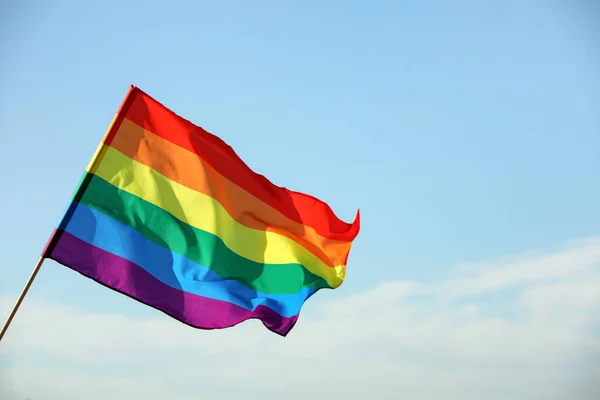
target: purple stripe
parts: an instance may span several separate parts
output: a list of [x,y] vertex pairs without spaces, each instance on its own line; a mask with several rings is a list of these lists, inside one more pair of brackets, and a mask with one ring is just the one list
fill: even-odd
[[228,302],[203,297],[173,288],[162,283],[140,267],[126,259],[105,251],[78,239],[67,232],[63,232],[56,245],[48,257],[112,289],[159,310],[186,324],[201,329],[219,329],[233,326],[248,319],[259,319],[270,330],[283,336],[287,335],[297,321],[297,316],[286,318],[269,308],[260,304],[253,312]]

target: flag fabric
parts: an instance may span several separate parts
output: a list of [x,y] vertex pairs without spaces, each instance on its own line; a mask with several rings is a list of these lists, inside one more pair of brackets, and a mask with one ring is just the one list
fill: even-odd
[[217,137],[177,115],[138,88],[132,85],[76,190],[59,225],[50,237],[42,256],[56,261],[112,289],[159,310],[182,322],[201,329],[217,329],[230,327],[251,318],[259,319],[270,330],[285,337],[293,327],[305,301],[320,289],[337,288],[344,280],[349,250],[360,229],[359,212],[352,224],[340,220],[326,203],[311,196],[276,186],[263,176],[252,171],[227,144]]

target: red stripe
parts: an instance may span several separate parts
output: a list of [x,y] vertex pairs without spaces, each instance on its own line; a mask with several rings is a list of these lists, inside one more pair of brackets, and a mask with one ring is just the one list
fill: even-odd
[[132,85],[129,90],[116,113],[113,123],[110,126],[102,142],[107,145],[110,145],[128,111],[130,106],[137,96],[138,93],[141,93],[140,89]]
[[265,177],[252,171],[239,157],[232,148],[219,138],[177,115],[145,93],[138,89],[135,95],[126,112],[125,117],[149,131],[201,157],[223,176],[294,221],[313,228],[322,236],[333,240],[352,241],[360,230],[360,220],[358,212],[353,224],[349,224],[339,219],[326,203],[309,195],[293,191],[274,185]]

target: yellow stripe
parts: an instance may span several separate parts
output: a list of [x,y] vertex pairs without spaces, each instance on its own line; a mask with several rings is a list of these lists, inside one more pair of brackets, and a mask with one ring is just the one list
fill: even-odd
[[132,159],[153,169],[171,180],[214,198],[224,207],[233,219],[250,228],[278,233],[294,240],[316,255],[329,266],[344,264],[352,243],[348,241],[339,241],[320,236],[314,228],[302,224],[290,218],[240,187],[222,175],[195,153],[174,144],[146,130],[127,119],[124,119],[118,132],[110,144],[110,146]]
[[130,158],[111,147],[104,146],[102,161],[88,172],[93,173],[117,187],[162,208],[183,222],[220,237],[229,249],[241,256],[260,263],[279,264],[298,263],[313,273],[324,278],[334,289],[342,283],[345,273],[345,265],[330,267],[312,253],[292,239],[277,233],[253,229],[239,223],[231,217],[223,206],[211,197],[168,179],[154,170]]

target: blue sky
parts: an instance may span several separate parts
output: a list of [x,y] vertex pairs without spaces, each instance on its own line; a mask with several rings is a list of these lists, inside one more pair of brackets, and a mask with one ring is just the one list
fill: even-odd
[[[482,388],[457,377],[441,393],[455,393],[460,398],[546,398],[546,392],[572,394],[600,375],[600,366],[588,354],[600,354],[600,296],[594,294],[600,281],[600,186],[596,183],[600,162],[600,90],[599,5],[593,1],[400,1],[208,2],[108,1],[8,2],[0,18],[0,169],[4,191],[0,199],[2,258],[0,265],[0,309],[8,313],[130,84],[135,84],[170,108],[227,141],[250,166],[278,184],[323,198],[346,221],[360,208],[363,226],[350,255],[346,283],[338,290],[319,293],[305,305],[305,315],[285,344],[254,322],[216,334],[181,327],[159,313],[109,291],[52,262],[47,261],[0,348],[0,383],[16,398],[93,398],[86,390],[98,384],[100,398],[126,398],[127,389],[138,394],[135,379],[148,380],[138,366],[112,357],[99,374],[94,360],[80,354],[109,352],[112,343],[146,342],[146,352],[165,345],[157,333],[147,333],[146,326],[199,344],[213,341],[228,348],[243,340],[278,349],[268,361],[278,363],[307,361],[297,349],[321,332],[352,324],[351,347],[342,347],[336,336],[320,339],[322,347],[339,349],[325,363],[336,370],[350,353],[359,365],[353,372],[363,377],[359,388],[382,387],[365,369],[392,371],[406,385],[379,393],[382,399],[397,389],[421,398],[437,398],[418,384],[418,374],[428,375],[449,365],[465,365],[465,371],[489,372],[489,385]],[[467,335],[479,343],[497,335],[502,354],[518,356],[532,334],[551,343],[573,343],[571,371],[554,370],[556,389],[543,382],[552,372],[540,371],[540,392],[528,392],[515,380],[492,383],[502,377],[469,358]],[[169,360],[166,348],[147,359],[168,368],[184,359],[192,369],[203,370],[210,345]],[[209,388],[225,398],[238,398],[219,379],[246,381],[221,362]],[[429,338],[441,329],[458,336],[447,346],[461,352],[424,351],[439,340],[413,342],[415,337]],[[260,384],[242,397],[278,398],[277,389],[265,384],[271,377],[255,377]],[[95,326],[114,326],[111,344],[99,338],[77,341]],[[375,349],[362,356],[355,350],[376,342],[398,351],[397,359]],[[374,317],[374,310],[397,324],[385,331],[375,319],[366,331],[360,323]],[[182,399],[209,385],[188,382],[177,386]],[[38,376],[42,394],[30,393],[23,377]],[[60,346],[67,333],[80,348],[76,351]],[[81,389],[58,387],[65,377],[81,383]],[[487,328],[460,322],[464,311]],[[502,373],[528,362],[509,359]],[[349,305],[364,303],[374,306],[362,314]],[[47,340],[31,334],[34,325],[38,333],[50,329]],[[298,376],[298,371],[283,372],[280,381]],[[420,326],[408,339],[400,334],[411,327]],[[581,314],[575,325],[561,318]],[[493,341],[476,356],[493,351]],[[241,363],[231,349],[230,363]],[[91,327],[77,322],[86,315]],[[564,335],[550,332],[563,325]]]

